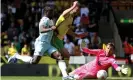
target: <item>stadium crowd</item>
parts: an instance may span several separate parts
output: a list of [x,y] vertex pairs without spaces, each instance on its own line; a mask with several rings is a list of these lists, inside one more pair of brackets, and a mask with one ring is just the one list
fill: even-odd
[[[1,3],[1,47],[1,55],[4,56],[10,55],[11,56],[17,52],[22,55],[28,55],[32,56],[34,51],[34,46],[35,38],[38,37],[39,31],[38,33],[38,28],[39,22],[42,16],[44,6],[49,6],[55,9],[55,15],[53,19],[56,23],[56,21],[63,10],[64,10],[71,6],[73,0],[56,0],[58,1],[50,0],[45,1],[43,0],[3,0]],[[89,35],[87,37],[81,38],[73,38],[69,35],[66,35],[64,38],[64,46],[69,52],[72,56],[77,56],[81,55],[80,48],[80,46],[85,45],[89,48],[94,49],[102,48],[102,43],[101,39],[98,34],[99,25],[98,22],[100,19],[100,17],[104,7],[105,7],[102,2],[95,2],[95,0],[89,0],[96,5],[87,3],[86,1],[88,0],[83,0],[79,2],[81,5],[80,12],[76,14],[75,18],[74,18],[72,26],[73,26],[73,31],[78,34],[88,32]],[[104,8],[106,12],[107,11],[108,12],[106,8]],[[107,20],[108,22],[108,17]]]
[[[59,1],[54,1],[50,0],[45,2],[43,0],[37,1],[39,0],[33,0],[29,1],[25,0],[17,0],[7,1],[6,0],[2,2],[2,9],[1,16],[2,27],[1,38],[2,38],[1,42],[2,46],[4,49],[4,55],[8,53],[8,47],[10,47],[10,45],[14,46],[15,49],[16,47],[16,52],[18,52],[24,55],[25,53],[31,56],[34,50],[34,43],[35,39],[38,35],[39,34],[38,29],[38,23],[42,16],[44,6],[49,6],[55,8],[55,16],[54,18],[56,21],[59,16],[60,12],[69,7],[72,1],[63,1],[65,0]],[[89,18],[90,12],[88,5],[84,4],[81,8],[80,13],[76,15],[73,24],[75,33],[79,33],[78,34],[86,32],[95,32],[94,35],[95,33],[95,35],[97,39],[98,25],[97,23],[96,25],[96,21],[91,22]],[[97,44],[95,46],[95,43],[98,43],[99,46],[101,42],[101,41],[99,37],[98,36],[98,41],[93,42],[93,41],[95,38],[94,36],[93,38],[93,33],[92,34],[90,33],[90,36],[87,36],[92,38],[86,38],[85,41],[87,42],[87,46],[91,41],[93,43],[93,47],[94,47],[98,48]],[[75,45],[80,45],[82,40],[79,40],[77,37],[74,41],[70,41]],[[66,48],[68,46],[66,41]],[[88,26],[90,25],[88,24],[94,24],[92,25]],[[65,2],[65,6],[64,4]],[[67,40],[63,40],[65,41]]]

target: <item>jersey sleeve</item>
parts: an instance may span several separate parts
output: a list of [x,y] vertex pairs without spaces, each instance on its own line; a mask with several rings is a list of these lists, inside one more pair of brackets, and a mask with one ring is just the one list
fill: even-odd
[[64,16],[61,15],[58,19],[56,23],[56,26],[60,26],[58,25],[63,22],[65,20]]
[[50,19],[46,17],[44,17],[40,20],[39,24],[40,28],[41,26],[46,27],[50,27],[48,26],[52,25],[52,23]]
[[45,17],[41,19],[39,23],[39,32],[42,32],[43,28],[49,28],[50,24],[52,24],[52,22],[50,22],[50,19]]
[[117,64],[115,59],[111,59],[111,64],[115,70],[116,70],[116,69],[118,66],[118,64]]
[[102,49],[94,49],[82,48],[82,51],[88,54],[91,54],[98,55],[99,53]]

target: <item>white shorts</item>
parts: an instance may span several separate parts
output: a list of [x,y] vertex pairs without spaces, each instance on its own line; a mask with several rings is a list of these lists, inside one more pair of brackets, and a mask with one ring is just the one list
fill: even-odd
[[49,43],[44,41],[36,40],[34,45],[35,47],[34,55],[37,55],[42,56],[47,53],[48,53],[48,54],[50,57],[52,53],[58,50]]

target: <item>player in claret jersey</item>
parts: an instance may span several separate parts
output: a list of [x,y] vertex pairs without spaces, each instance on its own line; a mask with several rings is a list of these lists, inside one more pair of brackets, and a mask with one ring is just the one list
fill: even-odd
[[113,55],[114,53],[114,48],[115,50],[114,44],[110,43],[108,43],[106,48],[105,50],[101,49],[89,49],[84,47],[83,49],[82,47],[82,51],[88,54],[92,54],[96,55],[96,58],[92,61],[84,65],[83,65],[80,67],[76,69],[70,73],[68,74],[70,75],[77,79],[78,80],[82,80],[84,78],[97,78],[97,76],[96,76],[98,71],[101,70],[106,70],[110,67],[113,66],[117,72],[118,71],[119,71],[123,73],[123,74],[127,74],[128,68],[124,68],[123,66],[121,67],[116,64],[116,61]]

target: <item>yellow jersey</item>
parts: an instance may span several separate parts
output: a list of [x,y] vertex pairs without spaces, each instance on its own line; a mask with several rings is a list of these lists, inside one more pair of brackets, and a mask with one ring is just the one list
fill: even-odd
[[17,53],[17,49],[15,48],[10,48],[8,49],[8,53],[11,57],[12,56],[16,53]]
[[22,48],[21,53],[22,54],[23,53],[25,55],[29,54],[29,49],[25,48]]
[[65,17],[61,15],[58,19],[56,23],[58,33],[57,36],[60,40],[63,40],[64,36],[66,35],[68,31],[72,26],[73,18],[72,14],[68,14],[66,18]]

